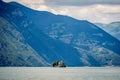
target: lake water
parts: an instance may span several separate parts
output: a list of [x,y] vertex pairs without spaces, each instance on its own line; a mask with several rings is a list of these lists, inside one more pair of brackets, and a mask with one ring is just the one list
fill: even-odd
[[72,67],[62,68],[58,68],[42,67],[0,67],[0,80],[120,80],[120,67]]

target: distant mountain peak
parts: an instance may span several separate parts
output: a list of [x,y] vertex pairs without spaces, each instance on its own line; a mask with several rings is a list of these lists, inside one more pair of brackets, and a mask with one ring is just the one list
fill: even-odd
[[120,21],[115,21],[117,22],[112,22],[108,24],[96,23],[96,25],[97,25],[104,30],[112,35],[116,38],[120,40],[120,35],[119,37],[120,33]]

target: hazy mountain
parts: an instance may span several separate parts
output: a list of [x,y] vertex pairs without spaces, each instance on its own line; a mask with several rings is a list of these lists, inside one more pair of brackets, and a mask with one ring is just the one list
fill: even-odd
[[96,23],[96,25],[100,27],[101,28],[115,37],[120,40],[120,22],[119,21],[117,22],[113,22],[109,24]]
[[[57,15],[44,11],[36,11],[29,8],[23,6],[17,3],[13,2],[11,3],[1,3],[0,10],[0,16],[2,17],[10,23],[16,25],[16,30],[23,36],[24,40],[24,42],[30,46],[42,59],[46,62],[50,64],[52,62],[58,60],[62,60],[69,66],[95,66],[114,65],[119,66],[120,64],[120,49],[119,51],[120,45],[120,41],[110,35],[95,25],[87,21],[77,20],[73,18],[67,16]],[[22,51],[21,54],[24,54]]]

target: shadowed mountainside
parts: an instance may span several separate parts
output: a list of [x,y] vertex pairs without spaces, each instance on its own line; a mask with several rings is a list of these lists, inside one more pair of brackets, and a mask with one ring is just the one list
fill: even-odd
[[[119,41],[101,29],[95,25],[87,21],[79,20],[72,18],[67,16],[57,15],[44,11],[39,11],[33,10],[15,2],[7,3],[0,2],[0,16],[10,23],[22,36],[24,38],[23,41],[24,42],[30,46],[36,53],[40,57],[43,59],[39,59],[44,61],[46,66],[47,66],[51,63],[58,60],[63,60],[67,65],[68,66],[104,66],[109,65],[109,66],[113,65],[118,66],[120,65],[120,49],[119,51],[120,45],[120,41]],[[2,33],[6,34],[4,33],[10,34],[5,31]],[[12,44],[16,45],[18,44],[12,43],[10,44]],[[24,54],[24,52],[21,52],[21,54]],[[3,20],[2,20],[3,22],[5,21]],[[1,45],[2,43],[2,42],[0,43]]]

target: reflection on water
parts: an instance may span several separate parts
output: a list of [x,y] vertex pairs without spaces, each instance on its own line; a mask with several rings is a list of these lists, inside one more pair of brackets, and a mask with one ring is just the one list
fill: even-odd
[[120,80],[120,67],[72,67],[62,68],[58,68],[42,67],[0,67],[0,80]]

